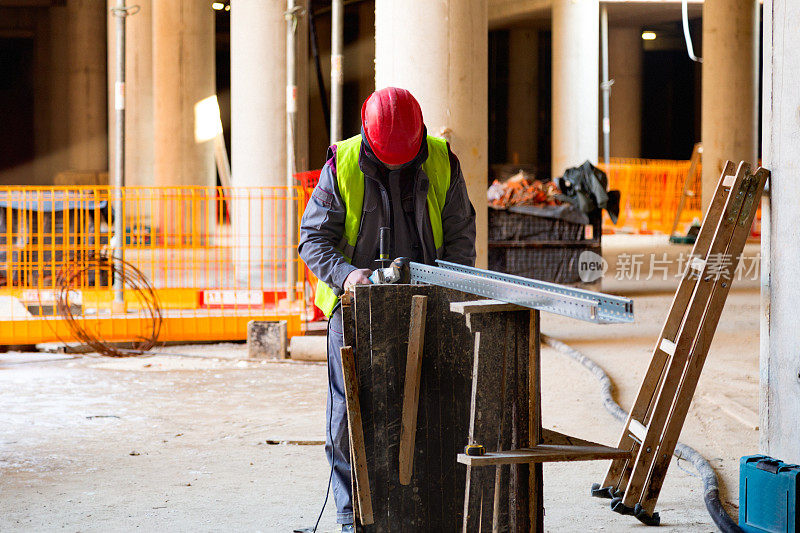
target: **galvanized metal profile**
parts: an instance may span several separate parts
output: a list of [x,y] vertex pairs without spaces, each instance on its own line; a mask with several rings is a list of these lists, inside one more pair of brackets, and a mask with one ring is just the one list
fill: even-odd
[[412,283],[426,283],[445,287],[530,308],[596,323],[624,323],[633,321],[633,303],[631,299],[604,294],[526,278],[479,269],[437,260],[438,266],[432,266],[414,262],[410,262],[410,275]]

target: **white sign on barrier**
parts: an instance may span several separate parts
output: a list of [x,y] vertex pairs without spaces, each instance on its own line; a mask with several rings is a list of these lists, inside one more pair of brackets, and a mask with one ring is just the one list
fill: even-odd
[[243,305],[263,305],[264,301],[264,296],[262,291],[258,290],[205,290],[203,293],[203,302],[207,305],[221,306],[222,305],[228,306]]

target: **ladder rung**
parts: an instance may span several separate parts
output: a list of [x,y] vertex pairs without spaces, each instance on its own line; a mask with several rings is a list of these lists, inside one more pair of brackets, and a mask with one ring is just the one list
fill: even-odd
[[698,272],[702,272],[706,265],[706,260],[698,257],[694,257],[689,264],[690,268]]
[[660,343],[659,348],[662,352],[666,353],[669,355],[674,355],[676,347],[675,343],[663,337]]
[[644,440],[645,436],[647,430],[645,426],[635,419],[631,419],[628,426],[629,431],[640,443]]
[[727,187],[728,188],[732,187],[735,181],[735,175],[726,175],[723,181],[723,187]]

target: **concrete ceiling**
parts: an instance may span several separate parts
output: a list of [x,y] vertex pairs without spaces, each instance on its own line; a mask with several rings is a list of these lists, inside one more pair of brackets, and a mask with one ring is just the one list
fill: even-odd
[[[629,26],[638,27],[681,20],[681,2],[677,0],[611,0],[600,3],[608,7],[609,23],[616,26]],[[550,26],[552,0],[489,0],[489,29],[495,29],[521,27],[546,28]],[[688,11],[690,18],[698,18],[702,16],[702,2],[697,0],[689,0]]]
[[66,0],[0,0],[0,7],[21,7],[23,8],[40,7],[62,6],[66,4]]

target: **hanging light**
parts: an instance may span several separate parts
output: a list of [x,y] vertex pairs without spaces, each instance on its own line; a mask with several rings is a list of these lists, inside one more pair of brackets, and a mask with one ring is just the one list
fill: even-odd
[[642,39],[645,40],[655,40],[656,38],[656,33],[652,31],[644,31],[641,35]]

